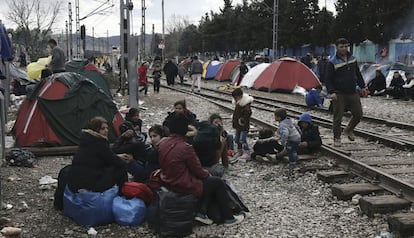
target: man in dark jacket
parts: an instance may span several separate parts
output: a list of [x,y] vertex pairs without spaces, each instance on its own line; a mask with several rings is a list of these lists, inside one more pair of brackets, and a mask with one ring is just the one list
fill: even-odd
[[49,66],[51,70],[53,73],[64,72],[65,70],[65,60],[66,62],[65,54],[62,48],[61,48],[57,46],[57,42],[53,39],[48,40],[48,44],[51,49],[52,61],[51,61]]
[[371,80],[368,84],[368,88],[371,96],[380,96],[384,94],[386,87],[386,80],[380,69],[377,69],[375,73],[377,73],[376,74],[375,78]]
[[175,78],[178,74],[178,68],[174,63],[172,60],[168,60],[168,61],[165,65],[163,69],[164,72],[166,76],[168,86],[172,85],[173,87],[174,85]]
[[365,84],[359,69],[356,59],[348,50],[348,41],[343,38],[339,38],[336,42],[336,54],[330,61],[327,68],[325,81],[327,89],[333,105],[333,124],[334,146],[338,147],[341,146],[341,135],[342,131],[341,126],[345,108],[351,112],[352,117],[344,131],[349,140],[354,141],[355,139],[353,131],[356,126],[360,121],[362,117],[362,108],[359,95],[356,91],[356,87],[358,86],[365,91]]
[[203,66],[201,62],[198,60],[198,56],[194,56],[193,59],[190,70],[190,76],[192,79],[192,83],[191,90],[194,91],[194,87],[195,81],[197,81],[198,91],[199,93],[201,89],[201,78],[203,70]]
[[386,89],[386,93],[390,95],[395,99],[399,99],[403,97],[404,95],[403,84],[404,86],[405,82],[401,75],[398,71],[395,71],[389,87]]
[[249,70],[247,66],[243,60],[240,65],[240,71],[238,80],[236,85],[239,86],[242,80]]
[[300,116],[298,124],[301,131],[301,141],[298,146],[299,148],[299,153],[305,154],[312,153],[313,153],[319,150],[322,144],[322,142],[319,131],[317,126],[312,123],[312,118],[310,114],[305,112]]

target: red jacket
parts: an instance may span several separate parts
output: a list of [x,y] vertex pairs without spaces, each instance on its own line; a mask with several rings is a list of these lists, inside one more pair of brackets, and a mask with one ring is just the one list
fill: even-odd
[[192,146],[184,141],[184,137],[176,134],[174,134],[169,137],[162,139],[159,145],[159,162],[161,170],[160,177],[163,185],[177,193],[192,194],[199,197],[203,194],[203,188],[202,179],[209,177],[209,172],[203,169]]
[[141,65],[138,69],[139,81],[139,85],[144,85],[148,84],[147,73],[147,67],[146,67],[143,65]]

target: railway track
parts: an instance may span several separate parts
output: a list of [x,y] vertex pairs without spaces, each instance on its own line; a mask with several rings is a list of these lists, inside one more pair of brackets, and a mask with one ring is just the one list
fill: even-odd
[[[393,143],[391,136],[380,141],[380,135],[368,130],[362,130],[357,133],[357,138],[355,142],[344,142],[342,147],[339,149],[328,144],[322,145],[322,152],[335,160],[337,165],[344,170],[356,175],[394,194],[411,202],[414,202],[414,169],[412,165],[414,164],[414,155],[407,150],[413,148],[404,144],[399,140]],[[217,92],[214,90],[208,90],[208,93],[194,93],[183,88],[164,86],[165,87],[183,93],[201,97],[206,101],[212,103],[229,112],[233,112],[233,107],[231,103],[230,95],[223,96],[228,93]],[[253,110],[252,123],[264,128],[270,128],[276,131],[277,127],[273,122],[273,112],[276,107],[267,103],[257,102],[252,106]],[[328,141],[332,139],[330,128],[331,123],[327,118],[320,121],[316,120],[321,126],[320,130],[323,141]],[[373,142],[373,136],[378,139]],[[296,110],[295,117],[300,111]],[[289,111],[292,117],[293,112]],[[329,128],[323,128],[329,126]]]

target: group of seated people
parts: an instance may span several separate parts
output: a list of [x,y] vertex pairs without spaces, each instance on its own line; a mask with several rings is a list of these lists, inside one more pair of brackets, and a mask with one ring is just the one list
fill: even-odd
[[[244,218],[244,214],[234,214],[229,204],[229,196],[226,189],[224,180],[220,178],[229,164],[226,132],[223,130],[221,117],[214,113],[209,121],[201,122],[196,121],[196,115],[187,109],[185,99],[174,103],[174,111],[169,113],[162,125],[153,125],[148,132],[150,144],[146,143],[146,134],[141,131],[142,121],[139,117],[139,111],[134,108],[130,109],[119,129],[121,134],[111,147],[107,137],[110,124],[103,117],[95,117],[91,119],[81,134],[79,147],[75,154],[67,176],[67,186],[73,194],[84,191],[103,192],[116,185],[121,188],[128,179],[128,172],[135,182],[148,183],[154,171],[160,169],[159,176],[163,186],[172,191],[178,193],[192,194],[200,199],[200,207],[195,219],[205,224],[213,224],[212,220],[207,217],[207,209],[213,202],[218,209],[222,218],[221,222],[228,226],[240,223]],[[216,169],[222,165],[222,169]]]
[[375,78],[370,81],[367,85],[371,96],[379,96],[388,95],[396,99],[403,99],[405,100],[414,99],[414,83],[413,76],[411,72],[405,72],[406,82],[403,78],[399,71],[395,71],[390,84],[389,87],[386,87],[386,78],[382,73],[380,69],[376,70],[376,74]]
[[[79,147],[75,154],[67,176],[67,185],[73,194],[84,191],[103,192],[116,185],[121,188],[128,179],[128,173],[132,175],[134,181],[147,184],[156,170],[163,187],[177,193],[191,194],[199,198],[199,208],[194,220],[208,225],[214,223],[207,215],[212,203],[219,211],[222,218],[220,222],[228,226],[240,223],[244,218],[244,214],[233,214],[233,210],[229,206],[229,196],[227,192],[225,182],[221,177],[230,163],[229,157],[233,144],[232,136],[223,129],[223,119],[217,114],[212,114],[208,120],[199,122],[195,114],[188,110],[185,99],[174,103],[174,111],[169,113],[162,125],[154,125],[148,130],[148,134],[142,133],[142,121],[139,116],[139,110],[131,107],[120,127],[121,134],[111,147],[107,137],[110,124],[103,117],[95,117],[90,120],[81,134]],[[313,125],[310,115],[306,113],[300,118],[299,125],[303,136],[299,148],[313,152],[319,148],[321,143],[317,126]],[[260,133],[260,139],[256,142],[252,156],[252,160],[259,160],[257,157],[277,154],[283,157],[283,147],[272,137],[274,133],[265,130]],[[145,143],[148,135],[150,143]]]

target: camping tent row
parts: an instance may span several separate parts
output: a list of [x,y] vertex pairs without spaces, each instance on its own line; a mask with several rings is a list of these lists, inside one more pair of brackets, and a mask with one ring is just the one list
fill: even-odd
[[[308,90],[320,84],[318,77],[304,64],[292,58],[286,57],[278,60],[272,63],[264,63],[258,64],[254,62],[245,63],[249,69],[249,71],[243,78],[240,85],[249,88],[253,88],[257,90],[291,92],[297,85]],[[222,65],[216,76],[216,80],[222,81],[230,79],[233,85],[236,85],[239,78],[239,70],[240,62],[236,65],[236,61],[229,61]],[[231,71],[229,75],[225,73]],[[220,75],[220,71],[224,72]]]
[[71,61],[66,66],[66,70],[71,72],[64,72],[51,75],[51,76],[41,80],[23,102],[19,109],[13,131],[16,139],[17,145],[21,147],[32,146],[51,146],[78,145],[82,127],[83,129],[89,119],[95,116],[103,116],[109,123],[109,134],[108,139],[113,142],[119,134],[119,126],[123,121],[122,117],[113,101],[109,90],[109,86],[99,69],[95,66],[84,61]]

